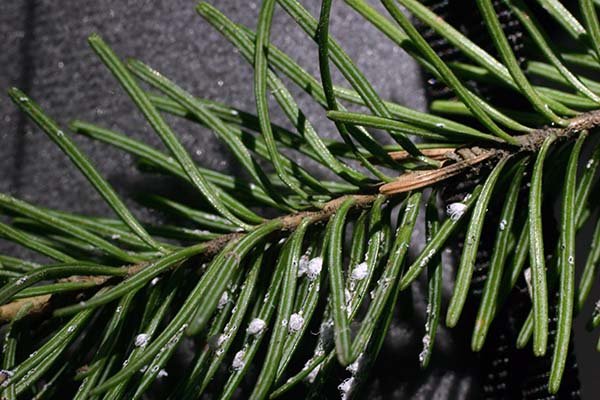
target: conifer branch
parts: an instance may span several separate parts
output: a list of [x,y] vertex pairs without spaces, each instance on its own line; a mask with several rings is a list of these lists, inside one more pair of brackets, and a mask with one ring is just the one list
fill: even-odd
[[[573,139],[579,132],[592,129],[600,125],[600,109],[589,112],[583,113],[574,118],[570,119],[565,127],[548,127],[534,130],[527,134],[518,136],[519,147],[510,146],[482,149],[478,147],[453,149],[436,149],[422,152],[428,156],[447,161],[456,161],[452,164],[438,169],[422,171],[413,171],[405,173],[400,176],[401,186],[398,181],[379,185],[379,192],[386,196],[397,195],[419,188],[434,186],[445,180],[466,172],[483,162],[495,159],[521,151],[532,152],[537,152],[541,146],[545,138],[552,134],[560,138]],[[309,219],[311,223],[327,222],[345,201],[351,200],[353,209],[368,208],[378,196],[374,194],[355,194],[341,196],[324,204],[320,210],[298,212],[275,218],[281,221],[281,229],[280,236],[284,232],[293,232],[303,220]],[[29,302],[34,305],[28,313],[38,313],[48,309],[51,297],[47,295],[21,299],[0,306],[0,321],[10,321],[15,317],[22,306]],[[245,235],[241,232],[222,235],[205,243],[206,248],[201,255],[202,261],[209,261],[223,249],[230,242],[238,240]],[[109,277],[93,276],[89,277],[73,277],[79,281],[88,283],[93,282],[100,286],[108,281]],[[149,263],[145,262],[127,266],[127,276],[133,276],[144,268]],[[410,158],[410,154],[406,152],[394,152],[389,155],[398,160]]]
[[[482,350],[495,317],[517,284],[531,271],[532,306],[515,346],[523,347],[533,338],[534,355],[543,355],[552,342],[554,350],[547,391],[558,392],[564,371],[574,313],[582,308],[598,275],[600,231],[596,205],[600,144],[580,169],[582,150],[600,123],[600,83],[592,79],[600,69],[596,55],[600,42],[598,16],[591,0],[582,2],[583,24],[557,1],[545,2],[547,11],[577,42],[569,51],[553,46],[524,2],[477,0],[478,9],[494,47],[489,53],[468,37],[468,29],[457,29],[416,0],[383,0],[386,16],[363,0],[345,2],[394,43],[408,52],[432,77],[456,97],[434,101],[427,114],[384,99],[329,31],[332,0],[322,0],[320,16],[315,18],[296,0],[263,1],[256,32],[234,22],[204,1],[196,9],[254,67],[256,115],[194,95],[140,60],[124,61],[96,34],[89,43],[165,145],[163,152],[125,134],[76,120],[69,129],[134,155],[144,171],[159,172],[182,181],[201,198],[198,205],[148,192],[140,195],[143,205],[184,219],[184,225],[150,224],[140,222],[67,132],[24,92],[12,88],[8,95],[70,159],[119,218],[98,218],[43,208],[0,193],[0,236],[52,260],[45,266],[0,253],[0,321],[8,322],[0,394],[9,398],[40,394],[35,386],[43,380],[71,388],[73,379],[81,381],[75,397],[141,398],[167,364],[184,335],[193,336],[199,350],[190,368],[180,373],[170,398],[200,398],[219,374],[223,398],[229,398],[241,386],[257,356],[264,362],[250,398],[278,397],[307,377],[316,391],[334,378],[333,363],[345,366],[352,376],[338,386],[345,399],[356,395],[378,355],[400,293],[428,270],[427,315],[420,362],[424,368],[429,362],[441,313],[442,253],[454,234],[464,241],[445,325],[456,326],[465,305],[472,301],[472,282],[485,282],[471,344],[473,352]],[[210,130],[226,145],[244,173],[235,176],[198,166],[163,114],[187,119]],[[270,42],[275,8],[282,8],[319,48],[320,80]],[[288,84],[304,90],[334,123],[341,141],[321,136],[303,112]],[[576,295],[574,282],[576,231],[593,218],[596,228]],[[32,343],[18,340],[29,324],[19,320],[29,313],[40,314],[52,331],[29,357],[24,357]],[[522,44],[537,58],[530,62],[505,31],[502,7],[512,11],[533,40]],[[404,267],[424,201],[427,236],[424,248]],[[555,217],[544,206],[562,202],[558,243],[542,228]],[[549,329],[549,295],[559,292],[557,337]],[[307,157],[331,173],[333,181],[318,179],[297,157]],[[275,102],[289,123],[289,129],[272,121]],[[478,254],[490,254],[489,274],[476,267]],[[307,327],[321,322],[318,340],[308,340]],[[396,144],[382,145],[371,129],[387,134]],[[57,368],[67,351],[73,358],[73,368]],[[338,86],[330,70],[333,64],[348,84]],[[450,63],[439,43],[460,53]],[[290,367],[304,356],[306,367],[294,374]],[[405,7],[428,31],[408,18],[397,3]],[[445,195],[446,218],[437,211]],[[519,102],[499,101],[505,95],[519,97]],[[591,327],[599,326],[597,309]],[[187,267],[201,263],[199,272]]]

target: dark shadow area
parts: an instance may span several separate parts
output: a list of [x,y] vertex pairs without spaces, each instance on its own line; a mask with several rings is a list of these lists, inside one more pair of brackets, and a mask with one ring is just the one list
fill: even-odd
[[[25,93],[29,93],[32,87],[35,64],[35,57],[32,51],[33,42],[37,39],[35,38],[36,14],[36,5],[35,0],[24,0],[22,8],[24,26],[23,27],[24,35],[20,45],[19,51],[21,59],[20,70],[21,74],[18,80],[18,87],[22,89]],[[10,184],[14,194],[19,195],[23,184],[23,178],[22,174],[27,143],[26,131],[26,127],[28,123],[27,118],[23,113],[19,113],[17,119],[15,130],[16,139],[12,150],[14,159],[13,167],[10,173]]]

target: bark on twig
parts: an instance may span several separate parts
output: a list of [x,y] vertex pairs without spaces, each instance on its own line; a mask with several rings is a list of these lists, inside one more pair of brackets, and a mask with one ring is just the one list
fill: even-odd
[[51,297],[50,293],[49,295],[44,295],[20,299],[14,301],[10,303],[4,305],[0,307],[0,321],[9,321],[13,319],[17,314],[21,308],[27,305],[27,303],[31,303],[31,308],[28,312],[28,314],[34,314],[42,312],[48,307]]

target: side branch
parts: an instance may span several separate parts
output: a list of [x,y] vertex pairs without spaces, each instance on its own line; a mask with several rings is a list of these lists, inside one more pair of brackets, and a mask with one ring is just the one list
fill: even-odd
[[[424,150],[425,154],[443,162],[441,168],[432,170],[416,171],[409,172],[401,175],[394,181],[380,186],[379,190],[381,194],[391,195],[430,186],[457,175],[488,160],[498,159],[521,152],[537,152],[547,136],[553,134],[560,138],[575,138],[579,132],[592,129],[600,125],[600,110],[580,114],[571,119],[565,127],[546,127],[534,130],[528,134],[515,137],[519,143],[518,147],[511,146],[488,148],[483,148],[476,146],[468,148],[450,148],[430,149]],[[406,151],[390,152],[390,156],[397,160],[405,159],[411,157]],[[449,165],[445,165],[447,161],[456,161]]]

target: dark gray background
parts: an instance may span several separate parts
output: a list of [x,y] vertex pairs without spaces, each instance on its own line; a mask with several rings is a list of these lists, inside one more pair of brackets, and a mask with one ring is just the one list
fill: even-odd
[[[44,109],[64,126],[75,117],[122,131],[160,147],[160,143],[121,89],[87,46],[86,37],[93,32],[101,34],[120,56],[133,56],[145,61],[196,95],[225,102],[251,111],[253,107],[251,68],[226,41],[194,12],[195,1],[176,0],[150,1],[71,0],[65,1],[23,1],[3,1],[0,7],[0,90],[4,92],[11,86],[18,86],[41,104]],[[0,191],[10,193],[33,203],[66,210],[102,215],[110,212],[79,172],[71,166],[69,160],[35,127],[26,121],[6,96],[0,96]],[[419,70],[407,55],[393,45],[339,1],[334,4],[332,27],[333,33],[383,97],[422,110],[426,104]],[[126,197],[141,186],[159,185],[160,181],[145,178],[132,167],[132,159],[121,152],[76,136],[77,142],[120,193]],[[235,165],[211,133],[194,125],[173,121],[177,133],[187,148],[202,165],[235,173]],[[471,384],[468,368],[459,367],[455,373],[438,370],[422,380],[428,384],[409,392],[399,379],[396,395],[400,398],[412,393],[415,398],[458,398],[466,394]],[[318,74],[316,47],[283,12],[277,12],[273,28],[273,40],[311,72]],[[591,383],[598,365],[598,354],[594,352],[595,336],[581,333],[576,343],[582,372],[584,398],[595,398]],[[212,0],[213,4],[235,21],[254,28],[258,9],[258,1]],[[333,126],[325,120],[323,112],[294,89],[304,109],[320,132],[333,136]],[[451,350],[452,338],[443,338],[441,357],[448,357],[447,364],[461,365],[460,349]],[[392,342],[409,344],[406,331],[397,325],[391,333]],[[130,205],[142,219],[155,218],[131,201]],[[309,0],[302,2],[316,15],[320,1]],[[5,243],[0,242],[0,251],[13,249]]]

